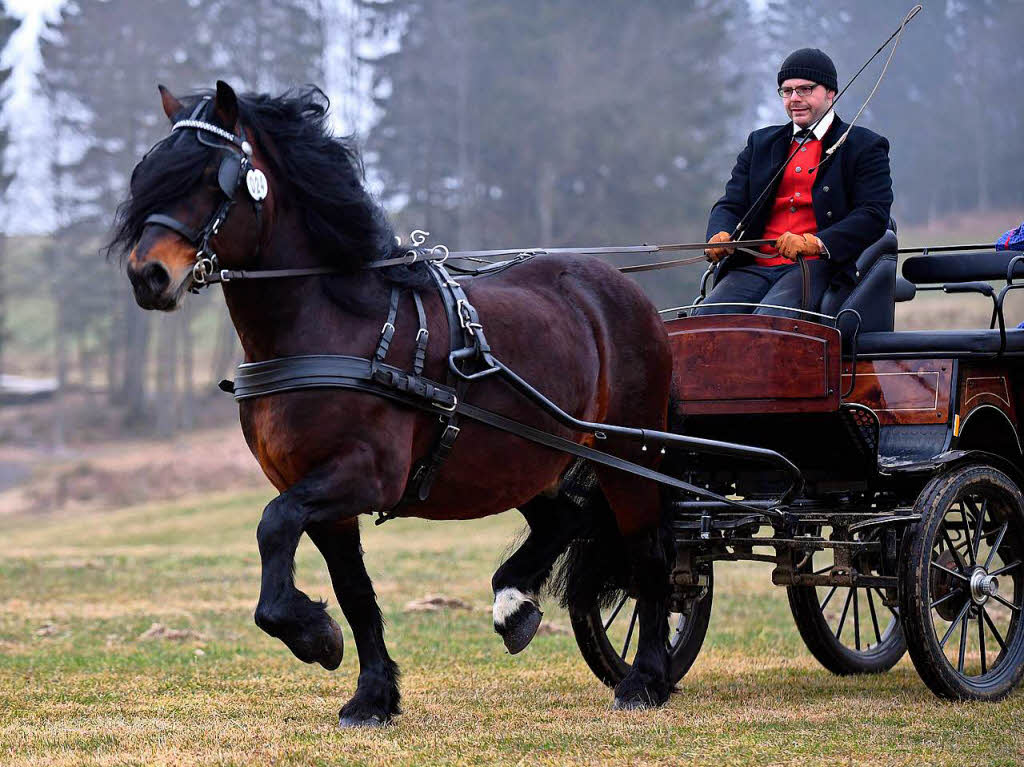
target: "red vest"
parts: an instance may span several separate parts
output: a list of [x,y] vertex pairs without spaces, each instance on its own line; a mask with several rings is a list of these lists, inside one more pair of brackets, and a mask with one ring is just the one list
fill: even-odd
[[[800,235],[817,232],[817,224],[812,201],[812,190],[816,169],[821,158],[822,144],[820,140],[812,139],[807,142],[790,162],[780,179],[770,216],[762,236],[765,239],[775,239],[787,231]],[[767,256],[756,258],[757,265],[768,266],[793,263],[777,255],[779,250],[770,246],[762,246],[758,249]],[[789,152],[797,145],[795,140]],[[810,260],[819,256],[809,256]]]

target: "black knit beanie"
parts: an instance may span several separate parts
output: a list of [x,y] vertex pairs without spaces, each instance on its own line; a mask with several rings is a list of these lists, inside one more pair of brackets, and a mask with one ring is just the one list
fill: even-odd
[[791,78],[797,78],[809,80],[820,84],[833,91],[838,91],[837,72],[834,64],[827,54],[818,49],[804,48],[795,51],[788,56],[783,63],[778,74],[778,85],[781,86],[784,81]]

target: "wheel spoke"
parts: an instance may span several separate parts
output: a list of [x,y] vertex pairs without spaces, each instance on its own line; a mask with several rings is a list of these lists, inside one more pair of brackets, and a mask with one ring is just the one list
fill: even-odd
[[822,574],[828,572],[832,569],[833,565],[829,565],[819,570],[813,571],[813,574],[816,575]]
[[985,640],[984,623],[983,618],[979,612],[978,619],[978,625],[982,675],[987,674]]
[[638,601],[634,606],[623,648],[621,655],[621,659],[625,660],[631,640],[636,622],[639,603]]
[[976,565],[980,555],[980,545],[982,536],[985,514],[987,507],[988,499],[984,498],[977,519],[977,525],[974,538],[973,561]]
[[[966,571],[967,568],[959,552],[952,542],[950,538],[948,530],[945,525],[945,521],[943,521],[942,535],[952,555],[956,561],[961,571]],[[952,572],[954,571],[947,570],[947,572]]]
[[1016,605],[1007,600],[998,594],[994,594],[990,597],[994,599],[1010,609],[1015,612],[1020,612],[1021,608],[1021,605]]
[[942,597],[932,602],[930,606],[932,609],[943,603],[960,594],[961,590],[958,586],[951,591]]
[[962,573],[951,570],[937,563],[938,562],[931,561],[930,566],[934,567],[949,574],[962,580],[969,582],[970,579]]
[[873,600],[870,589],[866,589],[867,600],[874,630],[878,644],[881,644],[881,637],[875,608],[873,602]]
[[838,628],[835,635],[837,640],[839,640],[848,612],[854,590],[851,588],[844,606]]
[[628,594],[624,594],[622,598],[616,606],[608,619],[604,624],[604,629],[606,632],[619,613],[628,598]]
[[857,590],[855,587],[851,590],[853,594],[853,615],[855,639],[855,647],[858,652],[861,648],[859,621],[859,598],[857,594]]
[[895,608],[888,604],[885,596],[880,590],[876,588],[875,591],[878,595],[883,605],[892,613],[894,617],[899,618],[898,608]]
[[958,673],[963,673],[964,661],[966,649],[968,626],[969,617],[965,614],[960,622],[961,627],[958,659],[957,668]]
[[974,513],[978,515],[978,511],[974,503],[965,498],[960,502],[960,510],[964,531],[967,552],[969,560],[969,564],[973,567],[975,564],[975,559],[974,548],[972,543],[971,526],[967,514],[968,505]]
[[833,586],[823,602],[822,602],[819,609],[823,612],[828,603],[837,590],[839,586]]
[[984,606],[981,606],[981,613],[993,634],[1002,649],[1005,653],[1006,649],[1005,643],[999,632]]
[[1000,575],[1020,565],[1022,561],[1018,560],[1010,564],[1003,567],[1003,568],[988,574],[991,576],[995,576]]
[[1008,529],[1009,522],[1005,522],[1001,528],[994,545],[991,549],[984,565],[985,569],[987,570],[1001,545],[1004,537]]
[[940,647],[944,648],[946,643],[955,629],[969,609],[971,602],[967,601],[964,605],[960,612],[950,625],[946,633],[940,642]]

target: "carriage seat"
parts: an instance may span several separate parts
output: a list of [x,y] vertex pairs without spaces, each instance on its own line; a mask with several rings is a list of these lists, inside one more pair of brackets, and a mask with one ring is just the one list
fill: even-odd
[[[822,299],[820,312],[836,317],[846,309],[855,310],[861,317],[860,333],[890,331],[894,329],[895,303],[898,241],[894,228],[889,228],[880,239],[863,251],[856,261],[856,273],[858,280],[852,289],[846,285],[831,285]],[[845,339],[857,329],[857,321],[852,314],[848,313],[839,318],[839,327]]]
[[[984,329],[962,330],[930,330],[862,333],[857,338],[857,357],[922,358],[934,357],[953,358],[991,357],[1000,353],[1001,338],[999,329]],[[1024,356],[1024,329],[1008,328],[1006,332],[1006,344],[1003,354],[1007,356]]]
[[[982,252],[925,253],[907,258],[902,267],[901,293],[908,301],[918,289],[942,290],[947,293],[977,293],[994,300],[994,307],[1001,312],[1002,295],[986,281],[1006,280],[1010,269],[1014,278],[1024,277],[1024,253],[1012,251]],[[858,337],[857,356],[900,357],[988,357],[1001,354],[1010,356],[1024,355],[1024,329],[1010,328],[1005,331],[1005,339],[997,328],[884,332],[865,332]]]

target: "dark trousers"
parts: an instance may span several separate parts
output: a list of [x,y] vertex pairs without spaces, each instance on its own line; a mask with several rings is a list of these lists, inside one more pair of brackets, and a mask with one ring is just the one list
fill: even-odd
[[[802,289],[802,277],[799,265],[795,263],[773,266],[749,265],[733,268],[717,283],[701,305],[691,313],[697,315],[750,313],[800,317],[799,313],[792,313],[770,307],[785,307],[800,308]],[[806,262],[810,272],[810,288],[811,304],[803,308],[809,311],[818,312],[822,298],[831,281],[832,272],[826,260],[817,259]],[[753,305],[716,306],[704,305],[704,304],[749,304]]]

